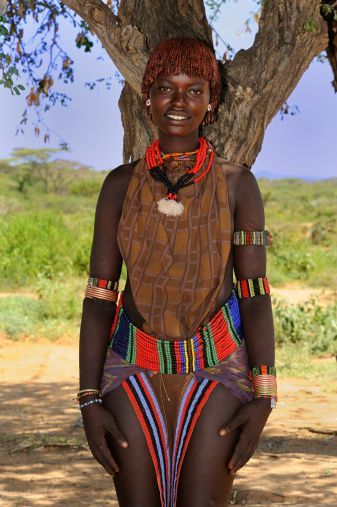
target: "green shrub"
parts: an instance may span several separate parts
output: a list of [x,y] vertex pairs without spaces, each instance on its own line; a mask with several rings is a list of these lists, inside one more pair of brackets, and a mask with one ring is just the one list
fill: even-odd
[[66,279],[51,280],[42,276],[38,276],[36,288],[40,301],[40,315],[43,320],[54,319],[58,319],[69,320],[79,318],[81,307],[81,302],[80,289],[84,292],[85,279],[76,280]]
[[81,180],[76,182],[71,185],[70,189],[70,193],[74,195],[85,196],[91,197],[92,196],[98,196],[98,194],[102,185],[103,184],[99,181],[97,180],[93,180],[89,179],[91,180]]
[[80,235],[72,231],[65,221],[60,212],[33,212],[7,216],[0,222],[0,270],[2,283],[11,286],[23,286],[33,282],[36,276],[40,274],[45,277],[52,279],[61,273],[69,274],[83,270],[85,263],[79,252],[85,251],[86,265],[88,265],[90,243],[85,236],[84,246]]
[[36,324],[40,318],[40,302],[23,296],[8,296],[10,297],[0,298],[0,330],[5,333],[7,337],[14,340],[18,339],[20,335],[32,335],[34,332]]
[[294,305],[289,304],[284,298],[273,298],[273,310],[276,340],[279,345],[296,344],[311,353],[322,353],[337,354],[337,304],[336,302],[326,307],[319,306],[313,298],[300,304]]

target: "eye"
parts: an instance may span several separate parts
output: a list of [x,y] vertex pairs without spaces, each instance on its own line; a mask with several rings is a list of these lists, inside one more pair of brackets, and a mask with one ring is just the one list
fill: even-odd
[[193,89],[189,91],[194,95],[198,95],[202,94],[202,90],[197,89]]
[[165,86],[159,86],[158,89],[162,91],[165,91],[171,89],[169,87]]

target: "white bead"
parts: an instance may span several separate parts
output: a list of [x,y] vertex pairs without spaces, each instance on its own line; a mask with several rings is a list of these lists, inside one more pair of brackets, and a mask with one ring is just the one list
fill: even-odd
[[169,199],[163,198],[158,201],[157,200],[158,211],[168,216],[179,216],[183,214],[184,209],[184,205],[180,202],[175,201],[174,199]]

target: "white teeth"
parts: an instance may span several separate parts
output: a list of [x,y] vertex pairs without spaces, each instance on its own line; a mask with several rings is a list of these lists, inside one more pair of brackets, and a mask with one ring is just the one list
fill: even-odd
[[186,117],[180,116],[178,116],[167,114],[167,118],[168,117],[175,120],[182,120],[186,119]]

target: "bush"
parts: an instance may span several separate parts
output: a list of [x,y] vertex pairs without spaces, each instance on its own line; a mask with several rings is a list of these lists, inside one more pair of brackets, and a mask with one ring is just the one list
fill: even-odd
[[58,319],[69,320],[79,318],[81,307],[81,303],[80,288],[84,293],[85,280],[64,280],[66,279],[52,280],[39,275],[37,282],[36,287],[40,302],[40,315],[43,320],[54,319]]
[[79,195],[89,197],[98,196],[102,183],[100,181],[96,180],[81,180],[83,181],[78,181],[72,184],[70,188],[70,193],[74,195]]
[[337,303],[332,304],[324,308],[316,304],[316,302],[313,298],[303,303],[295,305],[291,305],[282,298],[273,298],[273,311],[275,328],[276,340],[279,345],[297,344],[311,353],[322,353],[337,354]]
[[79,252],[84,251],[87,257],[90,245],[80,243],[81,235],[74,233],[66,223],[60,212],[48,211],[43,213],[31,212],[8,216],[0,223],[0,270],[2,283],[11,286],[23,286],[34,281],[35,277],[39,274],[50,279],[54,278],[61,273],[70,274],[83,268],[85,263],[83,258],[78,262]]
[[7,336],[7,337],[15,340],[19,338],[20,335],[31,335],[34,331],[36,322],[38,322],[40,317],[40,302],[23,296],[12,296],[4,298],[0,298],[0,328]]

